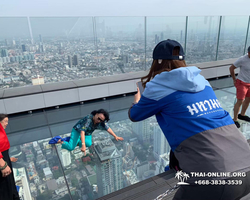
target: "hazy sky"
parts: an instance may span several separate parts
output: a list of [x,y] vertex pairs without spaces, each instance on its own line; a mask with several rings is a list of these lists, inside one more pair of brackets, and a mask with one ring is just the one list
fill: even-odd
[[205,16],[205,15],[209,16],[213,15],[217,16],[222,15],[250,15],[250,0],[0,0],[0,16]]

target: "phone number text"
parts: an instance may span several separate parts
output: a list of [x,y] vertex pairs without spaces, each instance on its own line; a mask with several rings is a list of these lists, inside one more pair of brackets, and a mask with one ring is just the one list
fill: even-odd
[[242,180],[199,180],[194,182],[196,183],[194,184],[201,185],[242,185],[243,181],[242,183]]

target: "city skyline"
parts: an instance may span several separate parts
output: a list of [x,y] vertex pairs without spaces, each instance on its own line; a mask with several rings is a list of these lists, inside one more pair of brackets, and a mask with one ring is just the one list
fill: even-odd
[[[26,86],[34,84],[43,84],[57,82],[99,77],[139,71],[143,71],[150,68],[152,60],[152,52],[155,46],[158,42],[169,38],[177,40],[182,44],[186,51],[186,61],[188,64],[235,58],[243,55],[245,48],[250,42],[246,36],[247,32],[248,16],[227,17],[222,17],[221,24],[219,17],[208,16],[206,17],[189,17],[188,20],[184,17],[147,17],[146,25],[143,17],[120,17],[115,18],[109,17],[97,17],[93,19],[81,17],[73,18],[0,18],[0,25],[9,22],[12,26],[4,31],[9,33],[9,37],[3,37],[3,32],[0,33],[0,88],[6,89],[8,88]],[[20,24],[25,23],[27,30],[26,31],[11,31],[11,27],[16,27],[14,22],[19,23],[19,30],[24,30]],[[20,35],[25,34],[29,36],[21,37],[11,37],[11,33],[15,33]],[[186,30],[186,22],[189,23]]]

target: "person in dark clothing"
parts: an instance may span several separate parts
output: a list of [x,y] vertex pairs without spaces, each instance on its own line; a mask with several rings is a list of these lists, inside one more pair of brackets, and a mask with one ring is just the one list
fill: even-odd
[[[17,191],[14,179],[12,165],[11,160],[9,156],[9,151],[8,153],[10,146],[9,141],[6,134],[5,130],[8,124],[8,115],[4,114],[0,114],[0,200],[18,200],[20,199]],[[17,160],[12,160],[15,161]]]
[[212,88],[209,83],[204,77],[199,74],[201,70],[194,66],[186,67],[184,51],[182,47],[177,41],[171,40],[166,40],[157,44],[153,52],[153,63],[148,75],[141,79],[143,85],[145,89],[141,96],[139,89],[134,98],[133,104],[129,110],[129,118],[134,122],[143,120],[155,115],[158,123],[162,130],[177,160],[182,171],[177,173],[185,173],[186,177],[186,181],[189,185],[181,185],[175,195],[174,200],[237,200],[246,195],[250,192],[250,148],[242,133],[238,130],[228,112],[222,108]]

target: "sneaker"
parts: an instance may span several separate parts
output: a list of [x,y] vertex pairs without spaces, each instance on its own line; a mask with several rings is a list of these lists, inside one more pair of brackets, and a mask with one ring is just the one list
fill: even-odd
[[244,116],[240,114],[238,114],[238,119],[243,120],[249,122],[250,122],[250,117],[249,117],[246,115]]
[[240,128],[240,125],[238,121],[234,121],[235,124],[237,128]]

